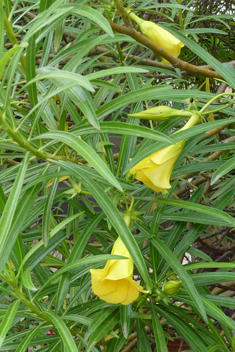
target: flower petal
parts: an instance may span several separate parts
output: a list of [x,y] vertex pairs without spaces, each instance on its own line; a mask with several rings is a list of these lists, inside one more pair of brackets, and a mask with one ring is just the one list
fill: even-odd
[[111,293],[106,295],[100,296],[99,297],[106,302],[116,304],[120,303],[124,305],[127,305],[131,303],[137,299],[139,295],[139,291],[133,283],[134,280],[129,280],[121,279],[123,280],[114,281],[115,283],[115,291]]
[[116,286],[115,281],[107,280],[103,278],[107,275],[107,273],[105,269],[90,269],[91,277],[92,289],[94,293],[95,294],[100,297],[100,296],[109,294],[114,291],[115,291]]
[[108,268],[109,268],[108,274],[105,279],[114,280],[118,280],[126,278],[133,274],[133,261],[129,253],[119,236],[118,238],[115,242],[112,250],[112,254],[125,256],[126,257],[130,259],[116,260],[111,260],[110,259]]

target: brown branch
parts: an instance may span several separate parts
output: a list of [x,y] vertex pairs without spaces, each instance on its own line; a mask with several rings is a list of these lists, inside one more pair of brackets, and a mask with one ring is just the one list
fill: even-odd
[[139,32],[138,32],[133,28],[122,26],[111,21],[109,21],[110,25],[111,25],[112,29],[119,33],[125,34],[131,37],[143,45],[147,47],[157,54],[164,58],[171,63],[173,67],[179,68],[197,76],[203,76],[211,78],[217,78],[221,79],[222,77],[217,72],[193,65],[181,60],[175,56],[171,54],[147,38]]

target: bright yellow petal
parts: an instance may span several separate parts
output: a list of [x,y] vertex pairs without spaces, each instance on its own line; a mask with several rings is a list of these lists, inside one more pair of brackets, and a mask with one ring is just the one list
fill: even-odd
[[120,237],[118,237],[113,246],[112,252],[110,253],[117,255],[121,255],[130,259],[116,260],[110,260],[107,265],[108,273],[106,277],[106,279],[113,280],[118,280],[123,279],[133,274],[133,261],[128,251],[125,246]]
[[151,159],[154,163],[158,165],[163,163],[172,158],[179,155],[181,153],[185,143],[185,141],[184,140],[172,145],[171,145],[161,150],[160,150],[152,155]]
[[135,166],[130,169],[130,173],[134,174],[139,171],[143,168],[144,168],[148,167],[152,165],[152,161],[151,160],[154,154],[153,154],[148,157],[144,159],[137,164]]
[[174,165],[175,162],[178,156],[178,155],[173,158],[160,165],[156,168],[151,168],[143,170],[144,173],[156,187],[164,188],[166,189],[171,188],[170,182],[170,178]]
[[107,273],[105,269],[92,269],[90,270],[91,276],[92,289],[94,293],[94,294],[98,296],[110,294],[111,292],[115,291],[116,286],[114,281],[112,281],[104,279]]
[[[144,183],[147,187],[152,189],[153,190],[158,193],[161,192],[163,194],[167,193],[167,190],[164,188],[159,187],[154,185],[148,177],[144,174],[144,170],[142,171],[137,173],[136,175],[136,179]],[[160,166],[156,165],[155,164],[155,168],[157,168]],[[172,188],[170,187],[169,187],[167,188]]]
[[128,280],[122,279],[123,280],[114,281],[116,286],[115,291],[107,295],[100,296],[100,299],[104,300],[104,301],[109,303],[118,304],[120,303],[124,305],[127,305],[131,303],[137,299],[139,295],[139,291],[138,290],[132,282]]

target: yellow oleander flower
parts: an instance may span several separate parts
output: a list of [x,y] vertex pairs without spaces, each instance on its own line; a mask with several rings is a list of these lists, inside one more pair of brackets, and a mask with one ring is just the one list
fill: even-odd
[[136,300],[139,296],[139,291],[144,292],[142,287],[136,282],[132,279],[133,273],[133,261],[128,251],[119,236],[119,238],[115,241],[111,254],[123,256],[129,258],[121,260],[117,259],[108,261],[103,269],[91,269],[90,271],[91,275],[92,287],[94,293],[101,299],[109,303],[127,305],[131,303]]
[[192,111],[184,110],[179,110],[168,107],[168,106],[161,105],[156,107],[155,107],[136,113],[127,115],[136,118],[150,120],[159,121],[163,121],[168,120],[175,117],[191,117],[193,113]]
[[158,151],[146,158],[141,161],[130,170],[130,173],[135,174],[135,178],[144,183],[148,187],[152,189],[157,192],[161,192],[163,194],[167,193],[167,189],[171,188],[170,182],[170,178],[175,162],[182,151],[185,143],[184,139],[182,141]]
[[[150,21],[146,21],[141,19],[133,13],[131,13],[133,12],[129,13],[129,17],[135,21],[139,26],[142,33],[153,42],[171,54],[177,57],[180,55],[181,49],[184,45],[181,41],[169,32],[156,24]],[[168,61],[163,58],[162,57],[162,61],[164,64],[168,64]]]
[[178,293],[179,290],[182,282],[180,281],[175,281],[169,280],[171,281],[166,282],[163,289],[164,293],[168,295],[172,295],[171,296],[177,293]]
[[[154,153],[141,161],[136,165],[130,169],[129,173],[134,175],[136,179],[144,183],[148,187],[152,189],[157,192],[161,192],[163,194],[167,193],[167,189],[171,188],[170,181],[170,177],[175,163],[178,157],[182,151],[185,144],[185,140],[182,140],[173,145],[171,145]],[[200,115],[196,112],[194,112],[188,122],[177,132],[188,129],[192,127],[199,121]]]

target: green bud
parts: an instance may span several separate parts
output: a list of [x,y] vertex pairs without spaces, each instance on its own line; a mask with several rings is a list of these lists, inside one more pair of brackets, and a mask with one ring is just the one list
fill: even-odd
[[163,288],[163,292],[166,294],[171,296],[177,293],[178,293],[179,290],[181,285],[181,281],[175,281],[171,280],[166,282]]
[[133,114],[129,114],[127,115],[136,118],[150,120],[159,121],[163,121],[168,120],[175,117],[190,117],[194,114],[193,113],[192,111],[184,110],[179,110],[171,108],[163,105],[148,109],[144,111]]

